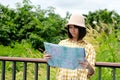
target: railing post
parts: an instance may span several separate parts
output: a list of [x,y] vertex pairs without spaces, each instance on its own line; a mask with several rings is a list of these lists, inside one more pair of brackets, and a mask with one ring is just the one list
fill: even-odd
[[5,61],[2,61],[2,71],[1,80],[5,80]]
[[35,80],[38,80],[38,63],[35,63]]
[[116,68],[113,68],[112,72],[113,80],[116,80],[116,76],[115,78],[116,72]]
[[12,76],[12,80],[16,80],[16,63],[17,62],[13,61],[13,65],[12,69],[13,67]]
[[98,69],[98,78],[99,76],[98,80],[101,80],[101,67],[98,67],[99,71]]
[[48,63],[47,66],[47,80],[50,80],[50,67]]
[[24,71],[23,76],[23,80],[27,80],[27,62],[24,62]]

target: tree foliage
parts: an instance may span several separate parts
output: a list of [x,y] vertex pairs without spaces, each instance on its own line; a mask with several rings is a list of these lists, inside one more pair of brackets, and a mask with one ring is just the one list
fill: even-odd
[[66,19],[62,17],[54,12],[54,8],[52,7],[50,7],[46,10],[40,8],[40,6],[37,7],[30,4],[30,1],[26,0],[23,1],[23,5],[22,7],[20,3],[17,3],[17,9],[14,10],[4,6],[1,3],[0,6],[0,18],[1,22],[0,27],[0,44],[6,45],[10,45],[11,43],[16,41],[20,42],[25,39],[26,40],[30,42],[34,48],[38,49],[42,48],[43,50],[43,42],[46,41],[56,43],[58,43],[58,41],[64,38],[66,33],[66,30],[64,28],[65,22],[66,24]]
[[[95,12],[91,12],[91,11],[87,14],[89,15],[85,15],[87,16],[86,23],[91,25],[95,30],[96,28],[96,26],[94,25],[98,24],[96,25],[101,25],[101,23],[110,24],[114,24],[113,27],[115,24],[120,25],[120,15],[114,11],[109,11],[106,9],[103,10],[96,10]],[[116,26],[117,30],[119,27],[120,26]],[[94,23],[95,21],[96,23]]]

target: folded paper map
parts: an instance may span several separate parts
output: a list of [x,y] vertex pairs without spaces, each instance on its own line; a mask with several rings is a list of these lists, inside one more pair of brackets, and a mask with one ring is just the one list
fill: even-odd
[[63,46],[61,46],[57,44],[55,44],[44,42],[44,46],[45,46],[46,53],[51,55],[51,59],[48,60],[48,64],[51,66],[63,68],[73,69],[77,69],[77,68],[81,69],[83,67],[78,63],[81,62],[85,62],[85,48],[79,47],[81,48],[74,48]]

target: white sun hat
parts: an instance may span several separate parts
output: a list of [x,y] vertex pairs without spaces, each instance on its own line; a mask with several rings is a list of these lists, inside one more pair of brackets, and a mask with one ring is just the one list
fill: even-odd
[[85,25],[85,19],[84,21],[85,17],[84,16],[80,14],[75,13],[71,15],[69,20],[67,24],[66,23],[66,27],[69,25],[76,25],[77,26],[86,28]]

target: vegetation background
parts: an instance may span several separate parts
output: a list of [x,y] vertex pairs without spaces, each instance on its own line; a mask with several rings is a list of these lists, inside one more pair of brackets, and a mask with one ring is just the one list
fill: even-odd
[[[17,57],[38,58],[43,58],[43,53],[44,49],[43,42],[46,42],[57,43],[61,40],[66,38],[67,34],[65,27],[64,27],[68,19],[71,14],[67,11],[66,16],[67,17],[63,18],[60,15],[55,13],[54,8],[55,7],[49,7],[46,9],[41,9],[41,6],[35,6],[30,4],[32,3],[28,0],[23,0],[23,4],[17,3],[16,5],[17,9],[10,9],[9,6],[4,6],[0,3],[0,56]],[[109,11],[106,9],[102,10],[97,10],[94,12],[90,12],[86,15],[85,13],[86,19],[87,33],[86,40],[93,44],[97,54],[96,57],[96,62],[120,62],[120,57],[119,59],[120,53],[120,15],[114,11]],[[103,70],[102,68],[102,80],[111,80],[112,78],[112,69],[108,68],[104,68]],[[19,62],[18,64],[17,62],[17,72],[16,77],[17,75],[17,80],[22,80],[23,68],[23,64]],[[38,74],[40,80],[45,80],[46,72],[45,73],[46,67],[43,63],[43,65],[39,65],[40,69]],[[33,77],[34,71],[34,66],[33,64],[29,64],[27,74],[28,75],[27,80],[33,80],[34,76]],[[12,65],[10,62],[7,62],[6,67],[6,80],[13,80],[9,78],[11,77]],[[51,80],[55,80],[55,77],[57,69],[51,68]],[[91,77],[91,80],[97,80],[98,78],[98,70],[96,67],[96,72],[94,76]],[[120,79],[120,69],[116,69],[116,80]],[[2,67],[0,61],[0,68]],[[1,75],[1,68],[0,70],[0,77]]]

